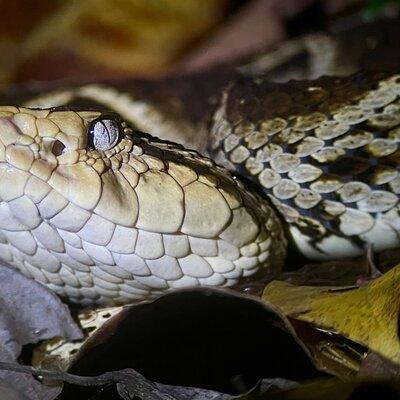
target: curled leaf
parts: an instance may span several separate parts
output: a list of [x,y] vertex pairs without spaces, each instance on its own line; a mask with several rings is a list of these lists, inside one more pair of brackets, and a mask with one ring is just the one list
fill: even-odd
[[[87,340],[76,355],[68,372],[79,375],[96,375],[109,371],[130,368],[145,376],[149,380],[169,385],[198,387],[215,391],[234,394],[243,393],[252,388],[262,378],[274,379],[280,378],[286,381],[294,382],[322,375],[313,365],[307,352],[292,334],[291,329],[285,318],[280,316],[274,308],[266,306],[257,299],[247,296],[241,296],[225,290],[197,289],[174,292],[161,297],[153,302],[132,307],[127,307],[111,318]],[[85,388],[76,388],[66,385],[60,399],[87,398],[94,393]]]
[[399,320],[400,302],[400,265],[380,277],[372,281],[368,285],[358,288],[351,287],[333,288],[298,286],[294,286],[284,282],[275,281],[266,286],[263,295],[264,300],[276,306],[289,318],[309,323],[322,330],[341,335],[382,355],[396,364],[400,363]]

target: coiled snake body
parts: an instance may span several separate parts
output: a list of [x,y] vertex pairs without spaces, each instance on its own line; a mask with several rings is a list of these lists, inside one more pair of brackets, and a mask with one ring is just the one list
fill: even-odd
[[[0,258],[74,302],[82,304],[113,304],[139,301],[175,288],[199,286],[233,286],[242,278],[279,270],[284,262],[288,235],[307,258],[326,259],[359,255],[369,243],[377,251],[400,246],[400,224],[399,205],[400,75],[368,73],[344,78],[321,78],[317,80],[272,84],[261,78],[236,77],[216,95],[207,115],[197,121],[174,118],[151,103],[105,85],[89,85],[55,91],[26,101],[25,105],[45,107],[60,105],[64,107],[42,109],[8,106],[0,107]],[[189,143],[207,151],[213,161],[179,145],[136,131],[133,126],[172,138],[181,129],[189,133]],[[264,191],[264,196],[258,194],[228,170],[257,184]],[[89,100],[102,104],[118,115],[93,110]],[[71,108],[76,98],[85,99],[85,106]]]

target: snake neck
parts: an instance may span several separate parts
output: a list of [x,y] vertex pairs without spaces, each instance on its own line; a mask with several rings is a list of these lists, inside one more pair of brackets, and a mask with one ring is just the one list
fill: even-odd
[[260,186],[284,220],[293,240],[302,253],[311,258],[323,259],[360,255],[370,243],[376,251],[399,247],[399,204],[400,180],[399,175],[400,75],[379,73],[361,73],[345,78],[321,78],[314,81],[292,81],[286,84],[272,84],[261,77],[241,79],[233,83],[222,93],[220,105],[214,114],[211,126],[210,149],[212,157],[223,166],[247,177]]

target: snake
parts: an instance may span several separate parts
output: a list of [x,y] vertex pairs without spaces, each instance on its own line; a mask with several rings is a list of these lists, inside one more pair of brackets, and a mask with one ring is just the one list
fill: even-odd
[[[377,252],[400,246],[399,166],[400,160],[400,74],[385,72],[360,72],[349,76],[273,83],[261,75],[223,74],[219,81],[197,77],[198,86],[191,82],[185,96],[179,96],[176,82],[168,92],[172,101],[163,103],[166,87],[158,83],[133,92],[127,84],[95,83],[71,86],[8,99],[0,108],[0,260],[45,285],[62,297],[81,306],[127,304],[150,299],[172,290],[191,287],[233,287],[245,279],[255,279],[281,271],[288,252],[297,251],[309,259],[328,260],[359,256],[369,245]],[[186,115],[190,103],[197,112]],[[175,143],[184,136],[183,144]]]

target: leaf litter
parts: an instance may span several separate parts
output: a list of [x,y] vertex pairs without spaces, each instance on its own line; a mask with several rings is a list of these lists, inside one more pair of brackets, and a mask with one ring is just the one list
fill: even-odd
[[[37,282],[24,276],[12,268],[0,266],[0,281],[8,283],[0,286],[0,361],[11,362],[16,362],[20,356],[23,346],[55,337],[63,337],[69,340],[75,340],[82,337],[82,333],[73,320],[67,306],[53,293]],[[28,375],[17,375],[0,369],[0,378],[3,386],[2,391],[14,391],[24,398],[39,400],[53,398],[54,388],[46,390],[38,382]]]
[[288,317],[309,323],[318,328],[341,335],[382,355],[395,363],[400,364],[400,344],[398,331],[400,303],[400,264],[379,278],[373,280],[365,286],[356,288],[342,287],[331,288],[299,286],[295,286],[285,282],[274,281],[265,288],[263,296],[264,300],[275,305]]
[[[351,399],[360,392],[378,390],[389,395],[397,392],[400,373],[398,326],[400,266],[391,269],[390,257],[380,255],[376,261],[368,254],[358,259],[307,265],[298,271],[288,272],[278,277],[287,281],[273,281],[266,284],[262,301],[257,297],[227,290],[186,290],[168,294],[150,303],[103,311],[86,326],[87,332],[92,331],[89,339],[78,345],[68,371],[40,371],[11,372],[3,365],[0,369],[18,384],[10,386],[11,379],[0,381],[0,396],[3,389],[8,391],[5,398],[50,400],[55,399],[129,399],[133,398],[188,399],[233,399],[238,398],[289,399]],[[25,279],[35,293],[40,286],[40,301],[50,307],[36,314],[43,324],[35,325],[37,338],[31,332],[20,340],[18,328],[13,330],[18,338],[14,357],[1,358],[1,361],[15,364],[24,345],[64,335],[67,344],[79,338],[80,334],[67,309],[52,293],[42,286],[6,267],[6,273],[16,275],[15,282]],[[53,296],[63,309],[56,312],[63,322],[59,321],[42,330],[53,316],[47,310],[53,310]],[[31,307],[37,307],[31,293],[23,289]],[[12,309],[13,301],[3,305],[2,309]],[[96,330],[95,326],[99,319],[106,322]],[[0,289],[0,303],[3,295],[10,299],[10,291],[3,294]],[[20,291],[19,283],[11,290],[14,294]],[[27,326],[35,319],[31,313]],[[43,365],[50,360],[45,353]],[[59,395],[62,381],[67,382]],[[86,387],[96,381],[98,386]],[[25,322],[23,313],[19,321]]]

